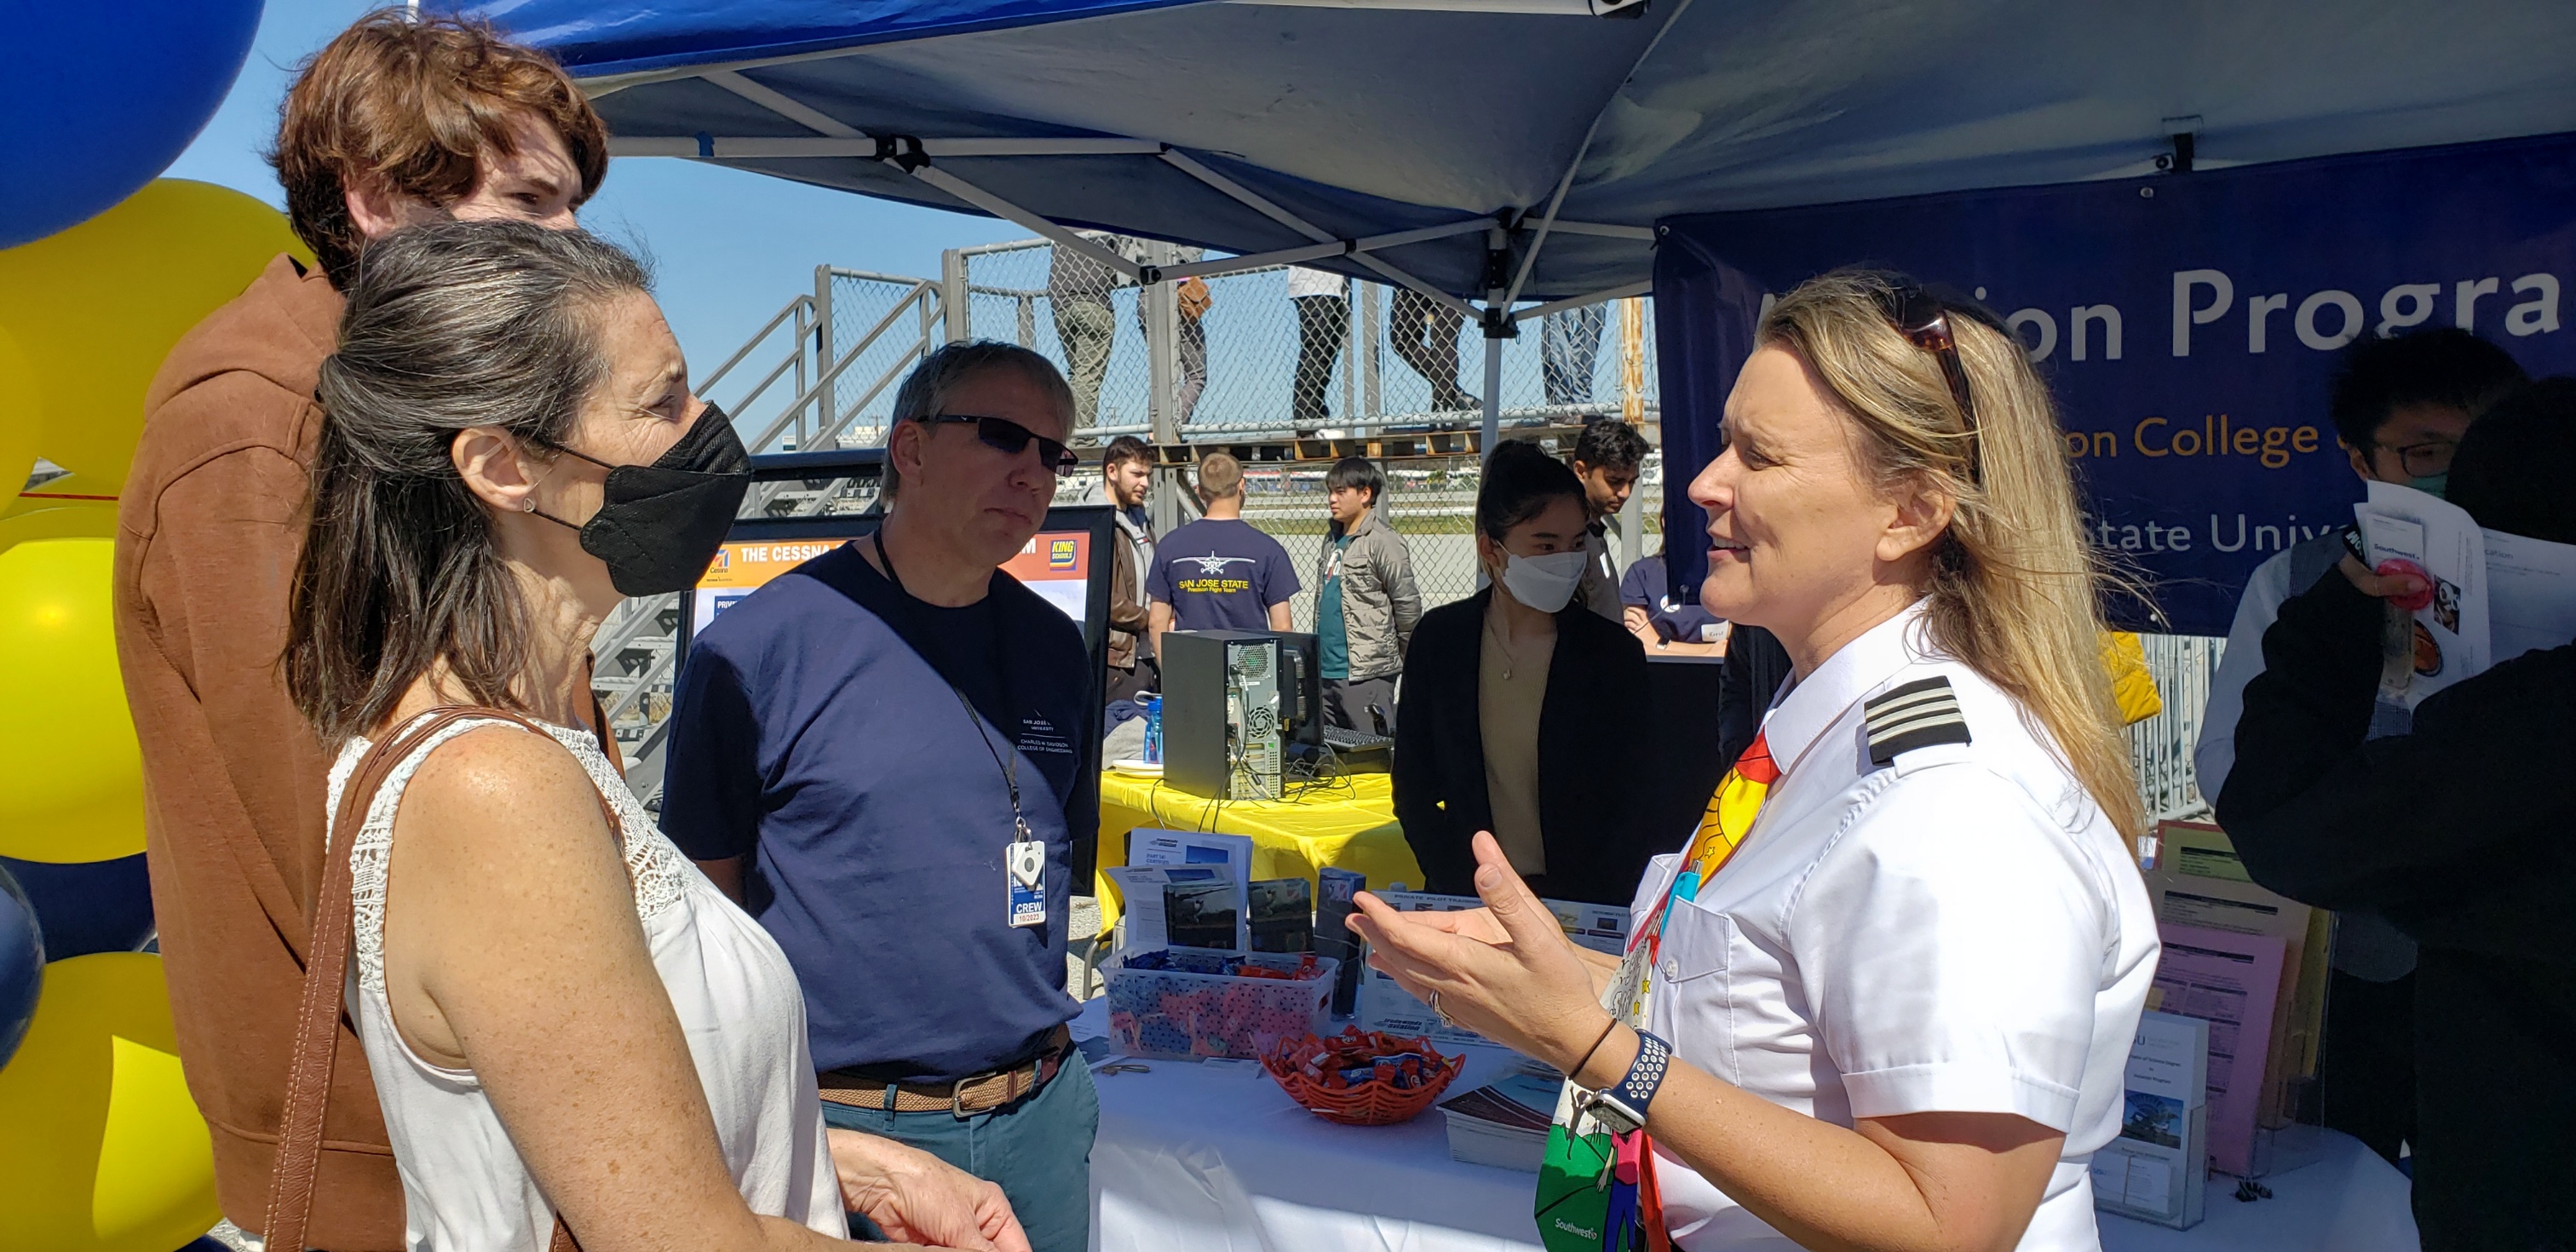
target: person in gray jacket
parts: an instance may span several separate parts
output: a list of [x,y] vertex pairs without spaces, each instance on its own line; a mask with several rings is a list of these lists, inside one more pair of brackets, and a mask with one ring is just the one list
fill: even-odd
[[1423,611],[1408,548],[1402,536],[1377,515],[1386,480],[1379,468],[1366,458],[1350,457],[1338,461],[1325,477],[1331,522],[1319,560],[1316,628],[1326,724],[1367,733],[1393,734],[1396,704],[1395,685],[1403,667],[1403,655]]

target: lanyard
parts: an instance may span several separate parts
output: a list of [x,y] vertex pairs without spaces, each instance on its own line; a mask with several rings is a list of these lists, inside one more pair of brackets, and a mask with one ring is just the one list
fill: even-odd
[[1701,887],[1714,877],[1742,847],[1772,788],[1784,774],[1767,748],[1767,733],[1758,733],[1716,789],[1672,879],[1646,925],[1631,936],[1630,951],[1643,949],[1649,962],[1658,958],[1661,932],[1676,900],[1694,900]]
[[[1016,780],[1017,751],[1006,761],[995,746],[984,726],[984,721],[961,688],[943,674],[943,678],[959,700],[963,711],[1005,779],[1013,814],[1013,826],[1019,842],[1033,839],[1030,828],[1023,815],[1020,792]],[[876,553],[888,579],[900,593],[909,596],[882,541],[882,526],[871,535]],[[997,672],[1007,673],[998,667]]]

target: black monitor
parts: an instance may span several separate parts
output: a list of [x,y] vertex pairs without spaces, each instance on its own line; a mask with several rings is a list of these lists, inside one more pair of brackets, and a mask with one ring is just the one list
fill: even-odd
[[1283,751],[1298,743],[1320,750],[1324,717],[1321,693],[1319,638],[1312,633],[1276,632],[1280,641]]

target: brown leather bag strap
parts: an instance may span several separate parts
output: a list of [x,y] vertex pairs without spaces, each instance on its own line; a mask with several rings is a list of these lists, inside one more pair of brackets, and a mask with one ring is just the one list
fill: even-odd
[[[330,830],[333,837],[313,913],[310,942],[262,1236],[266,1246],[286,1252],[304,1249],[331,1086],[353,926],[353,873],[350,850],[373,799],[392,770],[447,727],[466,719],[504,719],[544,736],[542,727],[517,713],[493,708],[446,706],[425,713],[363,754],[346,784]],[[559,1215],[549,1242],[550,1252],[577,1252],[578,1244]],[[609,829],[623,843],[623,832],[612,803],[594,788]]]

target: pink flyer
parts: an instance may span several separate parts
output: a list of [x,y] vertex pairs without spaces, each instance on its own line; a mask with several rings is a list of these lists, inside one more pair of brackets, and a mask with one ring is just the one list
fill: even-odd
[[2164,950],[2153,985],[2161,994],[2160,1011],[2209,1022],[2208,1106],[2212,1167],[2222,1172],[2243,1176],[2248,1171],[2285,951],[2284,940],[2277,935],[2253,935],[2170,923],[2159,925]]

